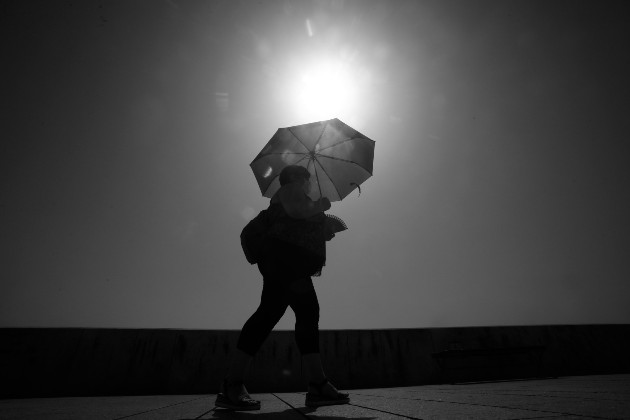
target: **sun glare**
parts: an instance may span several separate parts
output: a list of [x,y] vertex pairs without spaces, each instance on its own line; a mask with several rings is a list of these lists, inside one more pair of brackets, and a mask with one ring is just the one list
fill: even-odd
[[354,77],[350,68],[342,62],[337,62],[333,60],[319,60],[310,66],[299,72],[293,93],[295,100],[295,111],[306,121],[314,121],[340,117],[344,114],[355,112],[357,101],[357,91]]

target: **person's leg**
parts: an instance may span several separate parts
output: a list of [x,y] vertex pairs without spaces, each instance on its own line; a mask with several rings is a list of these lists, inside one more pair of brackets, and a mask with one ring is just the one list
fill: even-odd
[[231,383],[239,383],[243,382],[249,370],[251,363],[253,359],[253,356],[237,348],[237,351],[232,361],[227,374],[226,379]]
[[244,325],[238,340],[236,353],[221,387],[222,391],[217,397],[216,406],[240,410],[255,410],[260,409],[260,402],[251,398],[244,384],[253,357],[278,321],[283,315],[288,305],[282,293],[272,283],[265,281],[259,307]]
[[296,341],[302,357],[302,361],[308,386],[307,405],[314,407],[322,405],[344,404],[349,402],[348,394],[341,393],[329,382],[325,374],[319,350],[319,331],[318,327],[319,315],[319,305],[316,293],[310,277],[305,277],[297,280],[291,284],[289,291],[289,304],[295,313],[296,319],[295,331]]
[[318,352],[316,353],[302,354],[302,361],[305,372],[306,379],[307,383],[322,383],[326,378],[326,376],[321,359],[320,353]]
[[252,316],[247,320],[242,329],[237,344],[237,353],[231,366],[227,378],[234,382],[243,381],[253,358],[274,327],[284,314],[288,305],[284,295],[280,289],[268,281],[265,281],[259,306]]
[[263,277],[263,289],[259,306],[252,316],[246,321],[240,333],[237,345],[237,352],[229,369],[228,378],[235,381],[242,381],[246,376],[253,358],[269,334],[285,312],[288,305],[282,286],[284,279],[282,267],[283,262],[278,247],[277,241],[269,241],[263,251],[263,257],[258,264],[258,268]]
[[316,382],[321,382],[325,377],[319,354],[319,305],[317,297],[312,281],[310,277],[303,277],[292,282],[289,287],[289,304],[294,312],[296,317],[295,330],[295,339],[299,350],[303,357],[303,364],[307,381]]
[[291,284],[290,289],[291,297],[290,304],[296,316],[295,333],[296,342],[303,357],[302,361],[306,372],[306,378],[308,382],[320,382],[324,380],[325,376],[319,353],[319,305],[316,293],[311,278],[306,277],[297,280]]

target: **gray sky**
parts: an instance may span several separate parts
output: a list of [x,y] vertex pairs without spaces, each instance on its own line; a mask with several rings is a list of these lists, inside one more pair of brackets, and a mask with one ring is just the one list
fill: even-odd
[[[0,326],[128,327],[238,329],[257,307],[263,281],[256,268],[245,261],[238,236],[247,220],[266,205],[248,165],[278,128],[309,122],[330,113],[376,141],[374,174],[361,189],[330,209],[350,226],[330,243],[323,276],[315,279],[323,329],[630,322],[630,223],[629,133],[630,85],[630,15],[626,2],[544,1],[215,1],[168,1],[19,1],[2,3],[0,22],[3,46],[2,87],[2,276],[0,284]],[[323,62],[343,69],[341,88],[317,90],[329,106],[316,109],[306,105],[301,87]],[[277,329],[293,329],[294,316],[289,309]]]

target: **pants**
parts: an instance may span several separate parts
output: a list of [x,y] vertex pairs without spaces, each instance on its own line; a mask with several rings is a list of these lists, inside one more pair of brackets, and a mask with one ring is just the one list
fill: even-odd
[[301,354],[319,353],[319,305],[316,293],[309,273],[311,268],[297,255],[291,254],[291,249],[283,249],[283,244],[275,243],[268,247],[268,251],[258,265],[264,282],[260,305],[243,327],[237,344],[237,348],[249,355],[254,356],[289,306],[294,311],[296,319],[295,330],[295,337],[298,348]]

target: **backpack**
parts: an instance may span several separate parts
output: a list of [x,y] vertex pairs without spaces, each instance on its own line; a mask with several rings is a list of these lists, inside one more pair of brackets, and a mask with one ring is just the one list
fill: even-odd
[[268,209],[266,209],[259,212],[259,213],[255,218],[248,222],[240,234],[241,244],[244,253],[247,260],[250,264],[256,264],[260,261],[263,249],[264,249],[266,236],[270,223]]

